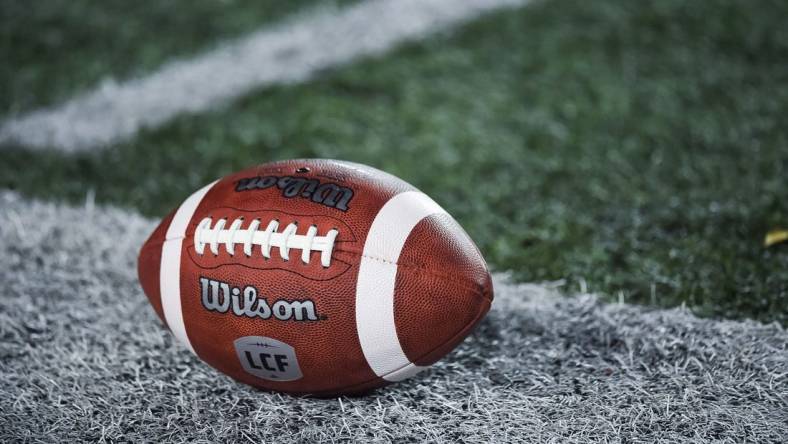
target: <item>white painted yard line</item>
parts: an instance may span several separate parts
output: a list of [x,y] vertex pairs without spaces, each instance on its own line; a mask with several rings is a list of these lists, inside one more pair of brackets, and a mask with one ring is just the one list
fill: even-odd
[[53,148],[65,151],[79,151],[103,146],[130,138],[141,128],[154,128],[183,113],[199,113],[268,85],[303,81],[319,70],[345,63],[359,57],[382,53],[401,43],[474,18],[487,11],[526,4],[529,0],[371,0],[340,10],[326,10],[276,27],[263,29],[191,59],[170,62],[148,76],[119,83],[107,80],[95,88],[60,105],[11,118],[0,125],[0,143],[16,143],[33,148]]

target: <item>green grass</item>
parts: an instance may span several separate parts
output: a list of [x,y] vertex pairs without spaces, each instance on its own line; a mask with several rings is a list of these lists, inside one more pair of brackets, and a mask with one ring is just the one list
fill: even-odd
[[166,127],[100,153],[71,156],[7,150],[0,166],[0,185],[38,196],[80,200],[92,188],[99,200],[138,208],[148,215],[162,215],[201,184],[250,164],[289,157],[330,157],[368,163],[405,178],[438,200],[464,225],[497,270],[513,269],[519,279],[533,281],[569,278],[571,291],[582,278],[593,292],[661,306],[690,305],[700,314],[788,321],[788,244],[764,250],[761,239],[769,228],[788,224],[788,68],[788,2],[710,1],[705,2],[608,0],[596,2],[552,0],[517,11],[493,15],[463,28],[402,49],[390,55],[339,69],[305,85],[271,88],[207,116],[184,116]]
[[316,1],[310,0],[281,1],[269,0],[169,0],[142,2],[119,0],[49,0],[41,2],[23,2],[15,0],[0,0],[0,115],[18,112],[66,98],[76,90],[88,88],[105,77],[124,78],[148,71],[175,56],[184,56],[224,39],[241,35],[268,22],[273,22]]

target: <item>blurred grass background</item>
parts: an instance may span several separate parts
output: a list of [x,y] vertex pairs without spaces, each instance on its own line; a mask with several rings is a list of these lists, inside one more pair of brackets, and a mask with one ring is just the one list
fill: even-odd
[[[48,0],[44,2],[22,2],[15,0],[0,0],[0,111],[0,115],[17,112],[67,99],[78,90],[90,88],[105,77],[120,79],[145,73],[176,56],[185,57],[215,45],[223,40],[241,36],[265,24],[273,24],[317,2],[313,0],[166,0],[143,2],[133,2],[121,0]],[[355,2],[351,0],[333,0],[320,3],[327,8]]]
[[[93,189],[98,201],[136,208],[148,215],[161,216],[204,183],[251,164],[292,157],[329,157],[367,163],[400,176],[430,194],[463,224],[496,270],[512,270],[517,278],[528,281],[567,279],[567,291],[577,291],[579,281],[612,299],[666,306],[685,304],[704,315],[788,322],[788,244],[765,249],[761,242],[769,228],[788,225],[788,64],[788,2],[723,0],[701,2],[604,0],[600,1],[552,0],[488,16],[469,25],[406,46],[393,53],[324,73],[317,79],[301,85],[268,88],[207,115],[183,116],[165,127],[103,151],[69,155],[5,147],[0,164],[0,186],[38,197],[82,200]],[[146,38],[145,13],[132,8],[128,19],[109,18],[104,30],[82,29],[80,13],[59,15],[57,27],[46,20],[34,21],[39,30],[3,21],[3,50],[19,67],[0,75],[3,109],[10,112],[64,97],[106,75],[123,75],[146,71],[175,53],[188,53],[214,39],[246,31],[287,7],[234,1],[218,13],[178,2],[161,3],[179,17],[173,29],[158,27],[155,40]],[[35,46],[43,43],[9,44],[39,33],[48,34],[53,26],[86,44],[50,60]],[[106,57],[113,37],[133,55],[127,62],[95,61]],[[99,18],[112,13],[110,6],[92,6]],[[74,6],[82,15],[93,9]],[[105,44],[91,41],[98,34]]]

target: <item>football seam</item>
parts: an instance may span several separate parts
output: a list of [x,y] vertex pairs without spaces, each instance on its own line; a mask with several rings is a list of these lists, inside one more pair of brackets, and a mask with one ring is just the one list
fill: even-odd
[[[351,250],[341,250],[342,252],[360,257],[362,257],[392,265],[420,270],[424,273],[442,279],[449,279],[455,283],[459,280],[464,280],[461,284],[465,290],[473,291],[476,295],[489,300],[493,299],[486,296],[483,291],[479,291],[480,285],[466,280],[458,276],[444,274],[433,271],[422,265],[409,263],[403,263],[366,254]],[[157,246],[171,240],[185,239],[189,236],[178,236],[180,237],[166,238],[162,241],[151,246]],[[339,261],[352,266],[336,277],[343,275],[353,266],[347,262]],[[328,281],[334,278],[329,278],[329,279],[319,281]],[[231,264],[222,264],[226,266]]]
[[[389,265],[419,270],[423,273],[444,280],[449,281],[456,284],[460,279],[463,289],[473,292],[475,295],[480,296],[491,301],[492,299],[487,297],[483,292],[478,289],[484,286],[472,282],[458,276],[440,273],[432,270],[423,265],[397,262],[382,258],[365,254],[361,254],[354,252],[350,252],[369,259],[385,263]],[[489,270],[485,272],[489,274]]]

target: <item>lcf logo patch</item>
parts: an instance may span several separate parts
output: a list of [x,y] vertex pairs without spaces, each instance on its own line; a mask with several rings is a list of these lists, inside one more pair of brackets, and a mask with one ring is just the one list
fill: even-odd
[[246,336],[235,340],[234,345],[239,360],[246,372],[263,379],[274,381],[291,381],[299,379],[303,376],[298,363],[294,348],[283,342],[270,338],[259,336]]

